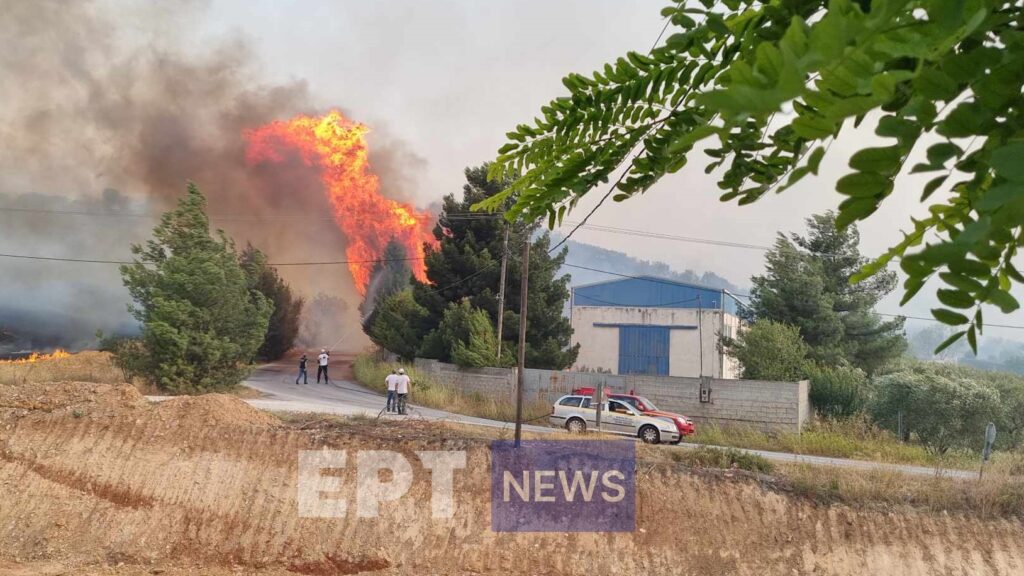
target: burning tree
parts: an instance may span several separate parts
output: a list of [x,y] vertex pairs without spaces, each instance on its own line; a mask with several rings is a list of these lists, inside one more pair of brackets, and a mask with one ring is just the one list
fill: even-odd
[[363,301],[359,308],[362,319],[364,332],[369,333],[377,314],[377,306],[384,300],[408,287],[412,273],[406,251],[400,242],[393,238],[387,245],[382,255],[381,261],[375,263],[370,276],[370,281]]
[[123,353],[138,355],[134,364],[141,375],[162,389],[177,393],[201,393],[228,389],[244,378],[267,330],[273,305],[257,290],[251,289],[249,279],[241,265],[232,240],[221,231],[211,237],[205,198],[196,186],[190,182],[186,196],[179,201],[177,208],[166,213],[153,231],[153,238],[144,245],[132,245],[135,263],[121,267],[123,281],[134,301],[131,312],[142,324],[141,346]]

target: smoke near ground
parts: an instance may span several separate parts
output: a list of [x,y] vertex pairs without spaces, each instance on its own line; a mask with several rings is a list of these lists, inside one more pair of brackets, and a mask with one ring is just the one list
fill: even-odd
[[[271,165],[246,166],[242,130],[322,108],[301,80],[274,86],[260,80],[258,63],[242,38],[200,45],[190,26],[203,16],[204,3],[184,0],[127,7],[103,2],[0,1],[0,109],[0,253],[116,260],[129,259],[129,243],[145,241],[156,219],[126,215],[156,213],[171,207],[192,179],[208,197],[214,226],[225,229],[241,245],[249,241],[266,252],[272,262],[344,260],[345,239],[332,220],[317,172],[295,158]],[[0,324],[19,337],[21,346],[86,346],[96,329],[128,332],[135,326],[126,310],[128,298],[115,265],[57,263],[0,258]],[[326,323],[356,323],[358,297],[345,265],[314,267],[280,267],[281,274],[308,300],[320,292],[352,302],[339,317],[319,320]],[[374,138],[371,159],[386,195],[402,198],[424,162],[412,150],[388,137],[386,127]],[[86,212],[121,211],[122,217],[3,211],[7,207]],[[359,333],[347,346],[360,347],[366,342]]]

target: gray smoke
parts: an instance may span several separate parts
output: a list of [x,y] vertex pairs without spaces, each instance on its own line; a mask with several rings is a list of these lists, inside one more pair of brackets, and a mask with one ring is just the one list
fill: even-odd
[[[170,208],[191,179],[207,194],[214,225],[227,231],[241,245],[249,241],[266,252],[272,262],[344,260],[345,239],[332,221],[317,172],[294,158],[281,163],[248,166],[245,161],[243,131],[273,120],[320,111],[302,80],[275,86],[261,80],[253,55],[243,38],[195,47],[194,22],[203,15],[203,3],[185,0],[113,8],[102,2],[0,0],[0,139],[0,253],[110,260],[128,259],[130,242],[144,242],[156,220],[127,214],[152,213]],[[0,324],[32,346],[86,346],[96,330],[130,332],[135,325],[126,312],[127,299],[116,266],[0,259]],[[387,137],[387,128],[375,131],[371,159],[386,194],[401,198],[424,161],[401,143]],[[309,296],[322,292],[357,303],[358,296],[345,265],[326,267],[282,267],[281,274],[302,294]],[[5,211],[5,207],[86,212],[121,211],[121,218]],[[355,306],[348,306],[341,317],[320,320],[347,324],[359,322]],[[355,348],[366,341],[349,339]]]

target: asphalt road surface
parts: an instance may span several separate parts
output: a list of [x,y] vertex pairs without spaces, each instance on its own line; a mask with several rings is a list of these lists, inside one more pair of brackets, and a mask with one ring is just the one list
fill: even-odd
[[[392,419],[415,418],[463,423],[512,430],[515,426],[510,423],[467,416],[410,404],[408,416],[384,414],[385,396],[348,380],[332,380],[329,384],[315,383],[315,361],[310,363],[310,385],[295,385],[296,370],[293,364],[268,364],[259,368],[243,384],[264,394],[262,398],[245,400],[251,405],[262,410],[288,412],[314,412],[349,416],[360,415]],[[976,472],[915,466],[747,449],[738,449],[744,452],[758,455],[773,461],[859,469],[896,471],[908,474],[968,478],[976,477]],[[542,420],[537,425],[525,424],[522,429],[533,432],[548,433],[556,431]],[[692,449],[702,445],[683,443],[676,447],[666,446],[667,449]],[[410,398],[415,401],[415,386]]]

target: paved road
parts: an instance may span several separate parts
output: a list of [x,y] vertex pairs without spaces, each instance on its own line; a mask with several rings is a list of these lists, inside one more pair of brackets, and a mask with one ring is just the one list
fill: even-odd
[[[356,383],[345,380],[331,380],[330,384],[316,384],[314,376],[308,385],[295,385],[295,371],[291,363],[264,365],[256,370],[243,384],[264,393],[262,398],[246,400],[252,406],[265,410],[288,412],[315,412],[350,416],[357,415],[395,419],[410,417],[422,417],[430,420],[456,422],[512,430],[515,426],[511,423],[478,418],[412,405],[408,406],[409,417],[382,413],[386,403],[386,397],[378,392],[370,390]],[[545,424],[541,426],[527,424],[522,427],[525,431],[548,433],[553,430]]]
[[[266,364],[255,371],[244,384],[263,393],[265,397],[247,400],[250,405],[263,410],[290,412],[315,412],[350,416],[355,415],[378,416],[385,405],[385,396],[352,382],[343,380],[324,384],[295,385],[293,366],[289,364]],[[744,452],[758,455],[776,462],[798,463],[868,470],[884,470],[916,475],[941,476],[957,478],[974,478],[976,473],[970,471],[943,469],[915,466],[747,449],[739,449]],[[512,430],[513,424],[463,415],[412,405],[410,411],[412,417],[421,417],[432,420],[456,422]],[[545,425],[524,425],[523,429],[532,432],[549,433],[555,430]],[[678,446],[683,449],[698,448],[698,444],[683,443]],[[382,414],[384,418],[400,419],[404,416]]]

